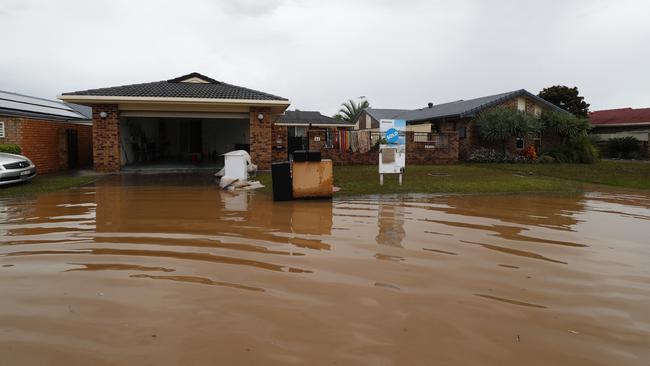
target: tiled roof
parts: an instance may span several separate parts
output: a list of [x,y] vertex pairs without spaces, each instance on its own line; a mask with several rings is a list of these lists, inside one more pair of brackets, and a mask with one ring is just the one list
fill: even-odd
[[[65,93],[62,95],[91,96],[145,97],[178,98],[234,99],[253,100],[271,100],[288,101],[285,98],[255,90],[218,81],[198,73],[193,73],[169,80],[102,88]],[[200,82],[188,81],[193,79],[199,79]]]
[[309,124],[320,125],[334,125],[344,127],[354,127],[356,123],[337,119],[323,115],[319,112],[315,111],[304,111],[297,110],[293,111],[287,111],[278,119],[278,123],[284,124],[303,125],[308,126]]
[[5,91],[0,91],[0,114],[18,116],[31,117],[55,120],[83,120],[88,119],[70,106],[62,102],[29,96]]
[[462,100],[441,104],[435,105],[411,111],[395,116],[395,118],[402,119],[409,121],[421,121],[445,117],[466,116],[472,116],[484,109],[497,105],[511,99],[521,96],[525,96],[560,112],[569,113],[547,101],[523,89],[514,91],[466,100]]
[[592,125],[604,125],[627,124],[650,124],[650,108],[632,109],[634,108],[622,108],[618,109],[614,109],[589,112],[589,119]]

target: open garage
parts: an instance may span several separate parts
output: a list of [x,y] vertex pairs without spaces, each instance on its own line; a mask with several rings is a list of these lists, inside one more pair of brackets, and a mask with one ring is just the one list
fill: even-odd
[[124,170],[135,169],[160,169],[189,167],[210,169],[223,167],[223,159],[222,154],[235,150],[243,150],[250,151],[250,129],[248,115],[243,118],[201,118],[164,118],[142,117],[122,117],[120,121],[121,153],[121,161]]
[[272,157],[272,126],[290,104],[287,99],[263,92],[218,81],[198,73],[192,73],[174,79],[145,83],[78,91],[60,95],[59,99],[92,107],[93,133],[93,162],[97,171],[145,170],[217,169],[223,165],[222,154],[235,150],[248,150],[252,160],[261,170],[270,169]]

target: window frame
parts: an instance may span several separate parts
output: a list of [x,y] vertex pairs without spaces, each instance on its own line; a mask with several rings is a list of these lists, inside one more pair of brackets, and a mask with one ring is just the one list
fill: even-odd
[[6,125],[4,121],[0,121],[0,138],[6,138]]
[[467,136],[467,126],[462,125],[464,126],[459,126],[457,127],[457,131],[459,139],[465,139]]
[[[525,149],[526,143],[524,138],[516,138],[515,142],[515,146],[516,150],[521,150]],[[521,142],[522,147],[519,147],[519,142]]]

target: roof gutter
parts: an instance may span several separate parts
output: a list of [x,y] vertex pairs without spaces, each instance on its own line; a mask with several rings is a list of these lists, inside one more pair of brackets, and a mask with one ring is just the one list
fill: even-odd
[[650,125],[650,121],[648,122],[627,123],[617,123],[601,124],[597,124],[591,123],[591,124],[593,128],[604,127],[618,127],[641,126]]
[[122,103],[168,103],[191,104],[246,105],[249,106],[288,106],[292,103],[287,100],[269,100],[247,99],[202,98],[170,97],[141,97],[117,96],[74,95],[65,94],[57,96],[57,98],[66,102],[75,103],[84,105],[93,104],[100,104],[109,103],[113,104]]

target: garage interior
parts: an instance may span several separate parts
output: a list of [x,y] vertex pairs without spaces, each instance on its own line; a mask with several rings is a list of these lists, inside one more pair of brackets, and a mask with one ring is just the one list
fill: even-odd
[[124,170],[179,169],[185,168],[192,169],[219,169],[223,167],[224,159],[222,154],[235,150],[250,150],[250,128],[248,119],[202,118],[186,118],[124,117],[120,120],[121,163]]

